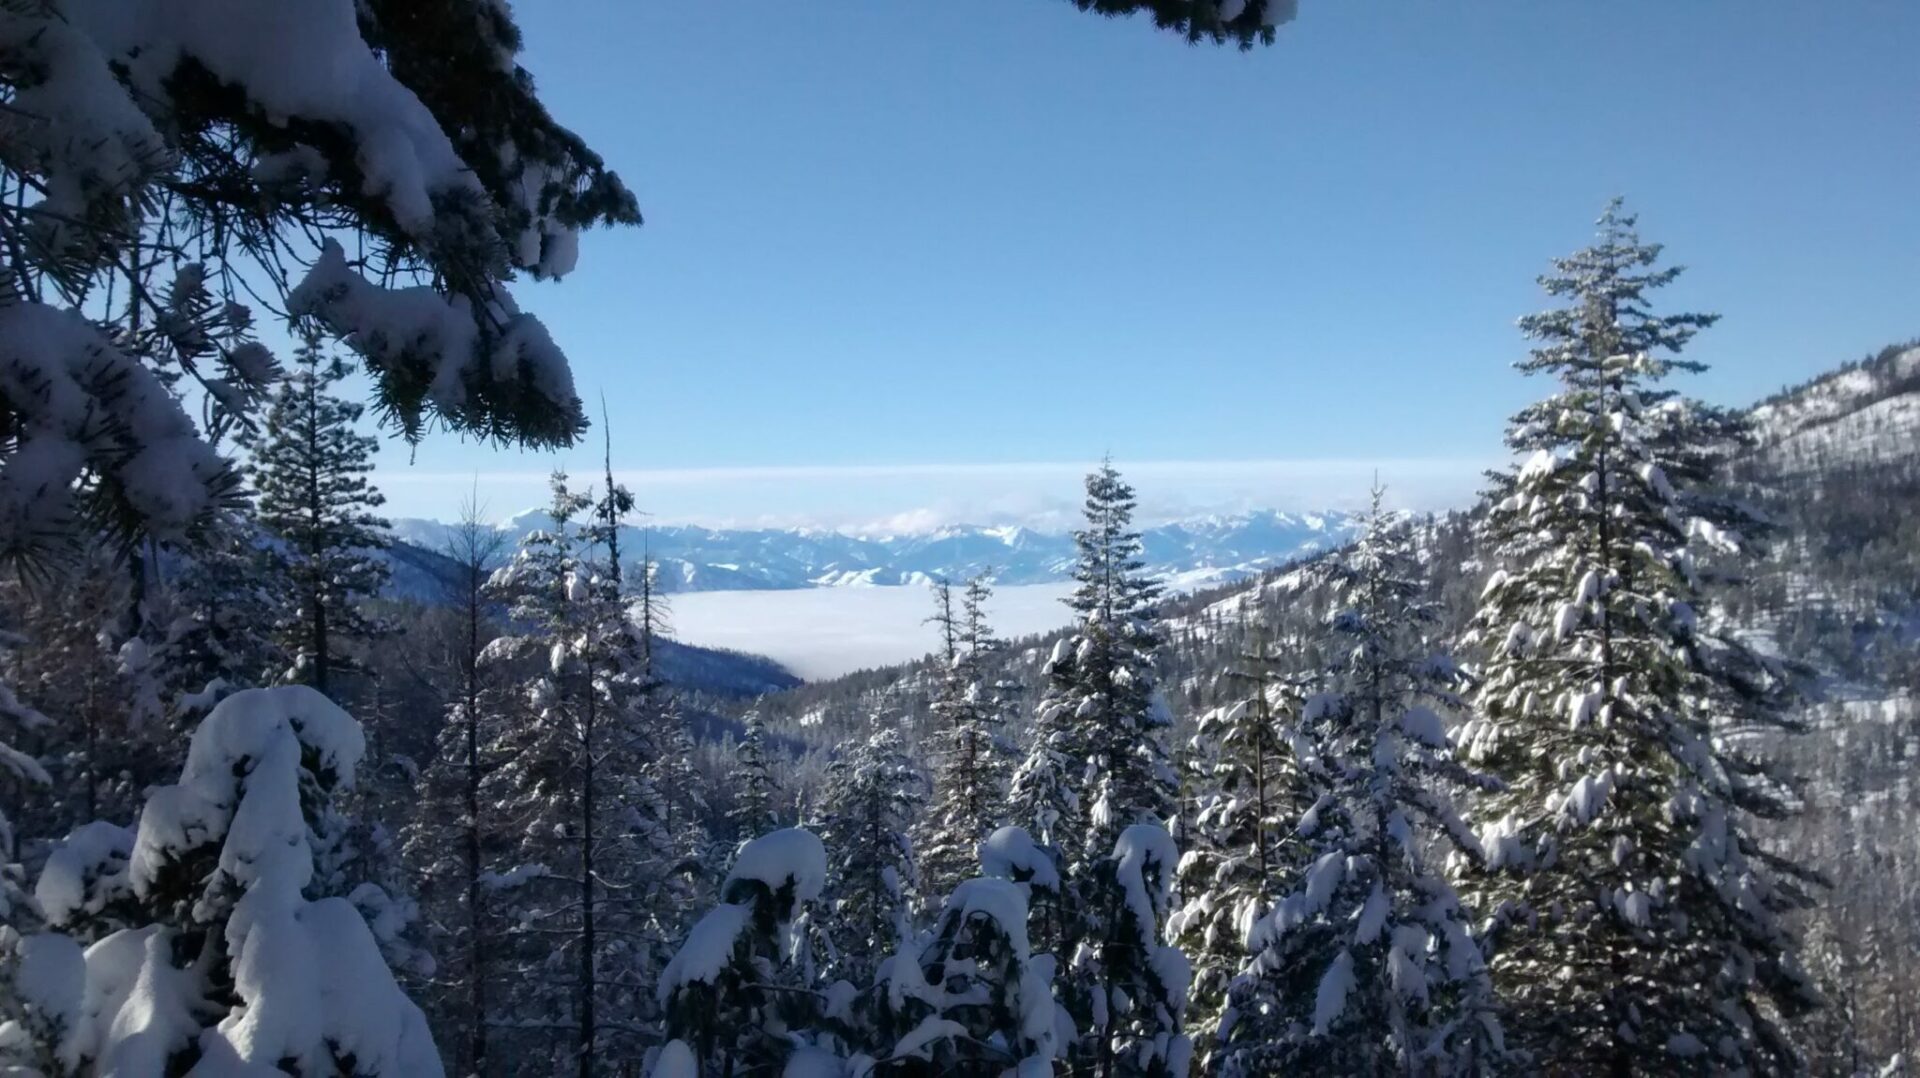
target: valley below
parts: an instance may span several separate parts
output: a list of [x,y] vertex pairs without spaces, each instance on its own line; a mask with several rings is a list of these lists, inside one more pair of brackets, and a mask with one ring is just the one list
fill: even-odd
[[[676,638],[689,645],[749,653],[771,659],[802,679],[813,681],[920,659],[939,647],[937,628],[927,621],[934,604],[928,587],[892,586],[690,592],[673,597],[671,619]],[[1071,612],[1063,603],[1073,585],[1060,582],[1004,586],[994,591],[996,625],[1007,637],[1018,638],[1062,628],[1071,621]]]

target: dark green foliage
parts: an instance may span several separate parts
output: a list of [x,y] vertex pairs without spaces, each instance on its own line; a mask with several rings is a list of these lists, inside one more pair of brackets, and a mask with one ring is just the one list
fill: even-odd
[[1108,462],[1086,479],[1085,528],[1074,533],[1080,556],[1073,574],[1077,586],[1068,603],[1081,620],[1075,645],[1055,654],[1048,672],[1053,688],[1043,706],[1071,710],[1077,745],[1092,765],[1093,778],[1080,796],[1092,825],[1082,839],[1089,859],[1104,857],[1124,829],[1137,822],[1164,822],[1172,816],[1176,783],[1164,741],[1172,717],[1159,693],[1153,661],[1164,641],[1155,614],[1162,587],[1145,569],[1138,533],[1132,530],[1135,493]]
[[[596,225],[639,225],[642,219],[633,196],[578,135],[556,123],[536,95],[532,75],[517,63],[501,63],[521,50],[522,38],[507,6],[475,0],[375,0],[360,6],[362,34],[384,56],[393,74],[428,106],[495,201],[507,209],[497,225],[503,238],[514,236],[534,223],[531,211],[551,216],[559,223],[580,230]],[[542,169],[542,184],[532,206],[521,205],[518,191],[529,165]]]
[[387,564],[376,553],[386,546],[386,521],[374,512],[385,500],[369,480],[378,441],[356,430],[364,407],[333,395],[331,389],[348,375],[348,365],[309,338],[297,354],[297,364],[274,395],[261,426],[240,440],[249,453],[248,477],[254,494],[257,524],[270,540],[280,645],[294,663],[287,676],[331,694],[337,692],[336,675],[359,667],[351,649],[379,637],[385,630],[366,608],[365,601],[379,594],[389,575]]
[[737,843],[743,843],[778,826],[774,798],[778,788],[772,769],[765,718],[760,710],[756,708],[749,711],[744,721],[744,735],[738,746],[735,770],[732,783],[736,801],[728,819]]
[[986,580],[977,577],[967,583],[956,643],[931,708],[936,726],[930,745],[934,774],[934,794],[917,843],[928,895],[943,895],[976,872],[978,844],[1006,821],[1005,795],[1011,766],[1004,727],[1017,686],[996,672],[1005,643],[995,639],[986,622],[985,605],[992,592]]
[[1125,16],[1143,12],[1149,14],[1157,27],[1183,34],[1189,42],[1234,43],[1244,50],[1256,44],[1273,44],[1276,25],[1293,19],[1297,9],[1297,0],[1142,0],[1073,0],[1078,8],[1110,16]]

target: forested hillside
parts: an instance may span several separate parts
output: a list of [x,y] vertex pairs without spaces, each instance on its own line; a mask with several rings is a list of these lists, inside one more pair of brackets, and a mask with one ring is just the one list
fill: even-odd
[[[1901,425],[1920,397],[1920,348],[1906,343],[1771,397],[1750,409],[1754,451],[1735,472],[1742,489],[1767,511],[1763,555],[1747,565],[1743,579],[1717,587],[1729,628],[1795,666],[1793,717],[1809,728],[1804,736],[1762,735],[1763,754],[1788,768],[1802,783],[1790,814],[1764,825],[1786,855],[1820,874],[1809,907],[1793,916],[1807,938],[1809,967],[1829,1003],[1820,1013],[1821,1035],[1809,1043],[1818,1072],[1852,1074],[1909,1051],[1919,1033],[1915,975],[1902,957],[1919,945],[1920,797],[1912,770],[1920,744],[1920,502],[1920,429]],[[1275,569],[1258,580],[1165,599],[1159,610],[1166,641],[1158,666],[1175,721],[1172,744],[1202,747],[1219,733],[1201,722],[1246,695],[1239,665],[1267,639],[1309,640],[1334,601],[1319,574],[1336,551]],[[936,736],[940,663],[929,661],[804,686],[756,701],[754,708],[802,749],[780,766],[797,810],[814,796],[835,753],[876,711],[899,716],[916,740]],[[1471,511],[1406,520],[1441,638],[1464,637],[1493,564],[1485,548],[1486,504]],[[1029,704],[1044,691],[1044,666],[1062,633],[1010,642],[993,668],[1010,696]],[[1469,646],[1462,658],[1483,659],[1484,649]]]

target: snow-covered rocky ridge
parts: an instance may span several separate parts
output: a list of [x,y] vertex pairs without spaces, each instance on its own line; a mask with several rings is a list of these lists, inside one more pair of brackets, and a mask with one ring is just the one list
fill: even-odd
[[[1071,535],[1018,527],[954,526],[923,533],[869,536],[814,529],[715,529],[686,525],[650,528],[645,536],[632,528],[622,543],[637,555],[644,547],[660,565],[662,586],[669,591],[753,590],[918,585],[939,577],[958,580],[989,570],[1001,585],[1055,583],[1066,579],[1075,555]],[[1301,554],[1342,544],[1353,532],[1353,519],[1343,512],[1290,513],[1269,510],[1238,514],[1206,516],[1162,524],[1143,531],[1144,555],[1151,570],[1185,589],[1249,578]],[[392,522],[393,537],[418,548],[443,549],[450,526],[432,520],[402,519]],[[518,515],[498,527],[514,539],[548,523],[543,511]]]

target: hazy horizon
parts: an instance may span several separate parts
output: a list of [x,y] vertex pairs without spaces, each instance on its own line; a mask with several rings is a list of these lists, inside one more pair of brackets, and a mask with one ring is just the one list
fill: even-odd
[[[613,471],[616,479],[634,491],[640,508],[635,523],[732,528],[812,528],[865,535],[918,533],[959,525],[1062,531],[1079,518],[1082,478],[1098,461],[927,465],[800,466]],[[1269,511],[1293,513],[1337,511],[1362,507],[1376,478],[1387,486],[1390,505],[1421,512],[1464,507],[1477,495],[1483,471],[1499,461],[1442,460],[1422,461],[1369,460],[1137,461],[1114,461],[1140,494],[1139,520],[1148,525],[1209,515]],[[546,505],[550,471],[437,473],[377,467],[374,479],[388,498],[382,512],[390,519],[457,520],[470,500],[479,504],[481,518],[494,524]],[[603,468],[593,453],[584,449],[554,459],[568,464],[574,486],[602,485]]]

